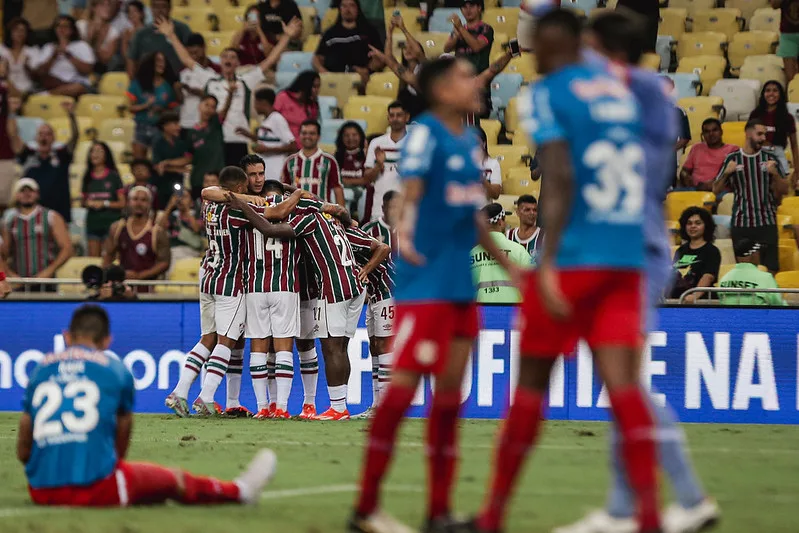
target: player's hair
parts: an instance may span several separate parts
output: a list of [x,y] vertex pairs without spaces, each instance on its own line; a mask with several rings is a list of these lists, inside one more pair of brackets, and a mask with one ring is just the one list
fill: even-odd
[[537,200],[533,195],[527,194],[523,194],[525,195],[522,195],[517,199],[516,204],[518,206],[524,203],[535,204],[537,204]]
[[99,344],[110,336],[110,321],[107,313],[101,306],[94,304],[84,304],[74,311],[69,326],[69,332],[73,338],[82,337],[88,337],[94,342]]
[[191,33],[187,39],[185,44],[187,48],[196,46],[204,48],[206,44],[205,40],[202,34],[196,33]]
[[612,53],[623,53],[629,63],[637,64],[643,54],[645,26],[641,16],[625,8],[620,8],[616,10],[604,12],[592,19],[589,27],[599,40],[603,48]]
[[300,126],[300,129],[305,126],[313,126],[317,129],[317,133],[321,135],[321,126],[319,122],[315,120],[311,119],[310,119],[303,121]]
[[202,102],[209,99],[213,100],[217,106],[219,102],[217,97],[211,94],[204,94],[201,98],[201,102]]
[[722,128],[722,124],[720,120],[716,118],[712,117],[705,119],[702,123],[701,127],[703,130],[706,125],[714,124],[718,126],[720,128]]
[[393,109],[399,108],[406,112],[407,113],[408,111],[404,104],[401,101],[397,100],[393,100],[387,107],[387,111],[389,111],[389,112]]
[[383,205],[386,205],[399,195],[398,191],[392,190],[387,191],[383,196]]
[[173,111],[165,111],[161,116],[158,122],[158,126],[163,132],[163,129],[166,124],[180,122],[180,117],[178,113]]
[[220,56],[226,52],[232,52],[236,54],[237,58],[239,58],[239,50],[235,48],[231,47],[226,47],[220,52]]
[[256,91],[254,96],[256,101],[265,101],[271,105],[275,105],[274,104],[276,97],[275,91],[269,88],[261,88]]
[[565,9],[553,9],[538,19],[535,30],[537,34],[549,28],[557,28],[561,29],[567,33],[572,37],[579,40],[581,36],[582,27],[582,23],[579,17],[572,11]]
[[427,107],[431,107],[435,103],[433,95],[433,90],[437,82],[451,70],[455,66],[457,59],[453,56],[445,56],[434,59],[423,64],[418,76],[417,81],[419,88],[419,92]]
[[758,118],[750,118],[747,122],[745,126],[745,131],[748,131],[758,126],[764,126],[764,124],[762,120]]
[[144,166],[148,168],[150,174],[154,174],[154,170],[151,161],[147,159],[140,158],[138,159],[134,159],[129,165],[131,169],[137,166]]
[[218,180],[218,178],[220,173],[219,171],[214,169],[215,170],[209,170],[205,172],[204,171],[204,175],[212,175],[217,177]]
[[222,169],[219,175],[220,186],[231,191],[236,186],[240,184],[246,184],[247,180],[247,176],[245,172],[242,168],[235,166],[227,166]]
[[679,222],[680,230],[679,230],[681,239],[686,242],[690,241],[686,228],[688,219],[695,215],[699,216],[703,222],[705,227],[703,237],[706,242],[710,243],[714,242],[716,225],[714,220],[710,212],[703,208],[692,206],[683,211],[680,217]]
[[246,172],[248,166],[253,165],[263,165],[265,171],[266,167],[264,160],[256,154],[246,154],[239,162],[239,167]]
[[276,193],[281,195],[284,194],[285,190],[281,181],[269,179],[271,180],[265,180],[262,192],[265,195],[269,193]]

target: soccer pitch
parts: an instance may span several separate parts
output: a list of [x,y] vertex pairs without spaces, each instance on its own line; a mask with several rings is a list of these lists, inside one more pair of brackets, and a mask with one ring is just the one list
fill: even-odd
[[[260,532],[317,533],[342,532],[352,506],[366,429],[365,422],[256,421],[236,419],[195,420],[156,415],[137,415],[129,459],[163,463],[222,478],[235,477],[259,447],[272,447],[279,456],[278,472],[259,507],[182,507],[174,505],[141,509],[81,510],[45,509],[30,505],[22,466],[14,459],[18,415],[0,413],[0,452],[4,458],[0,477],[0,532],[7,533],[153,533],[223,533]],[[718,500],[724,515],[717,531],[726,533],[797,532],[796,506],[799,501],[799,426],[687,425],[686,429],[695,463],[710,494]],[[547,425],[542,441],[520,483],[507,529],[511,532],[542,533],[580,517],[584,511],[602,505],[609,477],[607,467],[607,423],[554,422]],[[424,507],[425,475],[423,449],[424,421],[408,420],[401,432],[399,450],[386,484],[383,507],[413,527],[421,524]],[[461,422],[462,451],[455,505],[457,512],[469,515],[479,507],[486,484],[497,421],[470,420]]]

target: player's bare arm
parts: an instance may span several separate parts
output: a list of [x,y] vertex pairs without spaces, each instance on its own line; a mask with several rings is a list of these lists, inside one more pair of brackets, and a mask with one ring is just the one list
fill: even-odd
[[737,165],[736,161],[730,159],[727,163],[722,174],[714,180],[712,187],[712,192],[715,194],[719,194],[724,191],[727,187],[729,178],[737,171]]
[[276,224],[271,223],[252,209],[248,204],[241,201],[232,194],[229,193],[228,201],[231,208],[241,211],[247,219],[253,226],[257,230],[267,238],[289,239],[297,237],[294,230],[289,224],[282,223]]
[[330,215],[336,218],[346,227],[350,227],[353,221],[350,214],[347,209],[342,206],[338,204],[333,204],[325,203],[322,208],[321,211]]
[[129,412],[125,413],[117,413],[117,428],[115,442],[115,446],[118,457],[120,460],[125,459],[128,451],[131,439],[133,420],[132,413]]
[[33,443],[33,438],[32,421],[30,415],[24,412],[21,416],[18,433],[17,446],[17,459],[24,464],[27,464],[31,454]]
[[[19,135],[16,119],[9,117],[6,126],[6,132],[11,143],[11,147],[14,154],[20,154],[26,146]],[[13,116],[17,114],[21,108],[22,102],[20,98],[14,97],[9,99],[9,114]]]
[[[226,195],[229,191],[217,186],[204,188],[201,192],[201,196],[203,200],[218,203],[228,203]],[[259,206],[266,206],[266,201],[264,198],[259,196],[235,193],[230,193],[241,199],[243,202],[250,203]]]
[[58,254],[54,261],[45,269],[40,272],[36,277],[43,278],[52,278],[60,267],[70,258],[74,255],[73,247],[67,226],[61,214],[53,213],[52,226],[52,232],[58,248]]
[[371,256],[369,260],[360,270],[358,274],[359,279],[363,282],[366,282],[368,275],[384,261],[389,255],[391,250],[389,244],[381,243],[374,239],[371,239],[370,249],[371,251]]
[[115,261],[117,253],[117,246],[116,235],[118,235],[120,230],[120,226],[124,226],[125,222],[124,218],[113,223],[109,230],[109,234],[105,242],[102,265],[104,269],[110,266]]
[[418,204],[424,192],[424,184],[422,180],[418,178],[405,179],[404,185],[400,215],[397,233],[399,255],[409,263],[417,266],[424,264],[425,258],[416,251],[413,242],[418,210]]
[[303,191],[299,190],[295,190],[287,199],[273,206],[266,206],[264,210],[264,218],[271,220],[275,220],[280,221],[285,219],[296,207],[300,199],[303,199]]

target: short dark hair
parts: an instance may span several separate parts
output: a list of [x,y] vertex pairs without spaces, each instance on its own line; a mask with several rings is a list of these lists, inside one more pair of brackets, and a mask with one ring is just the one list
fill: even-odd
[[143,159],[139,158],[141,159],[136,159],[132,160],[130,164],[130,168],[132,169],[137,166],[144,166],[148,168],[151,173],[153,173],[153,167],[151,161],[147,159]]
[[394,100],[387,106],[387,110],[390,111],[391,109],[400,108],[404,111],[406,112],[408,111],[404,104],[400,101],[398,100]]
[[174,111],[166,111],[160,116],[158,123],[158,128],[162,130],[166,124],[177,122],[180,122],[180,117],[178,113]]
[[431,106],[434,103],[433,98],[433,88],[440,78],[447,74],[456,65],[457,59],[453,56],[445,56],[434,59],[423,64],[418,76],[417,81],[419,88],[419,92],[427,106]]
[[316,127],[318,135],[319,134],[321,134],[321,126],[319,122],[315,120],[311,119],[310,119],[303,121],[300,126],[300,130],[305,126],[312,126]]
[[383,196],[383,205],[387,204],[392,200],[400,194],[397,191],[393,190],[388,190]]
[[143,14],[147,13],[146,12],[144,4],[141,1],[137,0],[132,0],[126,4],[125,9],[130,8],[128,7],[133,7],[137,9]]
[[712,117],[711,117],[704,120],[701,126],[703,130],[706,125],[714,124],[718,126],[720,128],[722,128],[722,124],[720,120],[716,118]]
[[603,48],[612,53],[623,53],[630,63],[637,64],[643,54],[644,46],[644,25],[639,15],[627,9],[622,8],[612,11],[606,11],[597,16],[592,18],[589,27],[599,40]]
[[523,194],[517,199],[516,204],[518,206],[521,204],[526,203],[533,204],[537,204],[537,200],[534,195],[527,194]]
[[580,39],[582,30],[582,21],[575,13],[568,9],[559,8],[551,10],[539,18],[536,24],[536,32],[540,32],[550,27],[562,29],[575,39]]
[[204,172],[204,175],[213,175],[217,177],[218,179],[220,172],[219,170],[212,169],[214,170],[209,170]]
[[94,304],[83,304],[74,311],[70,322],[69,329],[70,334],[74,337],[87,337],[96,343],[102,342],[110,336],[110,321],[107,313],[101,306]]
[[265,180],[262,193],[267,194],[265,193],[272,192],[282,195],[285,191],[283,184],[279,180],[268,179],[270,180]]
[[681,239],[686,242],[690,240],[686,230],[687,220],[693,216],[698,215],[703,221],[705,228],[703,237],[705,241],[710,243],[715,240],[715,234],[716,224],[710,212],[702,207],[693,206],[684,210],[680,217],[679,222],[680,227],[679,232]]
[[239,163],[239,167],[246,172],[247,166],[259,164],[263,165],[265,170],[266,166],[264,160],[256,154],[248,154],[240,159]]
[[212,99],[216,104],[217,106],[219,103],[218,99],[215,95],[206,93],[205,95],[204,93],[200,100],[202,102],[208,99]]
[[254,95],[256,101],[265,101],[271,105],[275,105],[274,104],[276,97],[275,91],[269,88],[261,88],[256,91]]
[[202,34],[197,33],[193,33],[189,35],[184,46],[189,47],[196,46],[205,47],[206,43],[204,38]]
[[234,186],[247,183],[247,175],[239,166],[225,166],[219,174],[219,181],[221,186],[226,189],[231,190]]
[[745,131],[748,131],[758,126],[764,126],[764,124],[762,120],[758,118],[750,118],[747,122],[745,126]]

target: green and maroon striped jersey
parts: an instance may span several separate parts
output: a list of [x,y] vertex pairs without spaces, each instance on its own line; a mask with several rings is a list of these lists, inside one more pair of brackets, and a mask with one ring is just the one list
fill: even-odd
[[22,215],[18,210],[11,210],[6,219],[6,227],[10,241],[7,245],[13,260],[9,265],[20,277],[34,277],[49,266],[55,259],[57,255],[57,245],[52,232],[52,219],[57,213],[45,207],[37,206],[28,215]]
[[362,228],[363,232],[382,243],[388,244],[391,248],[392,259],[397,257],[397,246],[396,231],[391,228],[382,217],[366,224]]
[[[367,295],[370,302],[378,302],[392,297],[393,281],[393,264],[390,254],[387,258],[368,274],[367,281]],[[354,256],[360,268],[367,264],[371,258],[372,253],[371,248],[374,239],[363,230],[353,227],[351,227],[346,230],[347,237],[353,250]]]
[[732,214],[732,227],[756,227],[776,225],[776,219],[777,203],[771,188],[772,179],[767,169],[768,161],[775,161],[777,170],[782,174],[780,164],[772,154],[763,150],[751,155],[745,154],[741,148],[726,157],[716,180],[722,179],[726,168],[730,161],[734,161],[737,165],[737,171],[730,176],[727,183],[734,194],[734,200]]
[[242,213],[231,209],[226,204],[211,202],[205,202],[203,206],[203,217],[209,242],[209,246],[202,261],[201,269],[200,292],[208,294],[230,296],[235,296],[243,292],[243,283],[245,263],[244,229],[249,223]]
[[332,190],[340,186],[339,167],[334,157],[320,149],[308,158],[300,151],[288,157],[282,168],[282,182],[309,192],[325,201],[334,201]]

